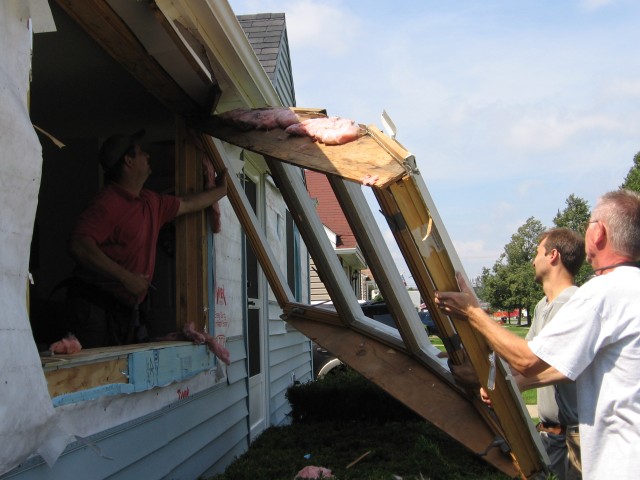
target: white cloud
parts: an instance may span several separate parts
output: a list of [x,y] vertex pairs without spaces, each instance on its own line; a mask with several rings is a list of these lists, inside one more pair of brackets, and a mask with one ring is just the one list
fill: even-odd
[[633,79],[616,79],[614,80],[604,88],[604,92],[607,97],[614,98],[627,98],[640,99],[640,78]]
[[597,10],[601,8],[609,6],[617,2],[615,0],[581,0],[580,3],[585,10],[592,11]]
[[535,150],[553,150],[563,148],[574,138],[585,133],[604,133],[626,128],[625,124],[616,118],[605,114],[594,114],[581,116],[571,115],[561,115],[552,113],[545,115],[536,115],[524,117],[517,121],[508,131],[508,143],[514,147]]

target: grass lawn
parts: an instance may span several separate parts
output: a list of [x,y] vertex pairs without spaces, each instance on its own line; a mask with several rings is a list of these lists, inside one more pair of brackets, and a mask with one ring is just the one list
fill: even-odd
[[[337,480],[388,480],[400,478],[407,480],[467,479],[504,480],[509,478],[470,452],[436,428],[423,421],[392,422],[380,424],[370,422],[358,421],[354,422],[328,422],[305,424],[295,424],[284,427],[271,427],[261,434],[247,453],[232,463],[224,473],[206,480],[292,480],[297,472],[307,465],[321,466],[330,469]],[[352,463],[366,454],[363,458],[349,468]]]

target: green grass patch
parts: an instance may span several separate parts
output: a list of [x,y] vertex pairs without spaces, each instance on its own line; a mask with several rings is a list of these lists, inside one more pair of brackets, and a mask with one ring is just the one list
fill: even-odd
[[[268,428],[251,446],[250,451],[232,463],[223,474],[210,478],[217,480],[290,480],[306,465],[322,466],[331,470],[337,480],[388,480],[399,476],[405,480],[470,479],[500,480],[510,478],[502,474],[431,425],[424,421],[396,422],[381,424],[360,421],[356,422],[322,422]],[[367,456],[350,468],[345,467],[367,452]]]
[[529,330],[529,326],[527,326],[523,324],[523,326],[509,325],[505,325],[504,328],[522,338],[525,338]]

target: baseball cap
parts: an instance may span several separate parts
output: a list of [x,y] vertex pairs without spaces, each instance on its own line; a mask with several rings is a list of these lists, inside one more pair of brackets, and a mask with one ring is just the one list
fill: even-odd
[[99,151],[99,161],[105,171],[110,170],[124,155],[130,149],[145,135],[145,130],[142,129],[130,135],[120,134],[115,134],[106,139],[102,144]]

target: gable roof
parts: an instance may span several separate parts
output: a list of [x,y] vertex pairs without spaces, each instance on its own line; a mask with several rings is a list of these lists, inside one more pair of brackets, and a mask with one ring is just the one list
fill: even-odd
[[236,16],[248,39],[259,61],[281,98],[283,105],[295,106],[295,95],[286,27],[285,13],[263,13],[261,14],[244,15]]

